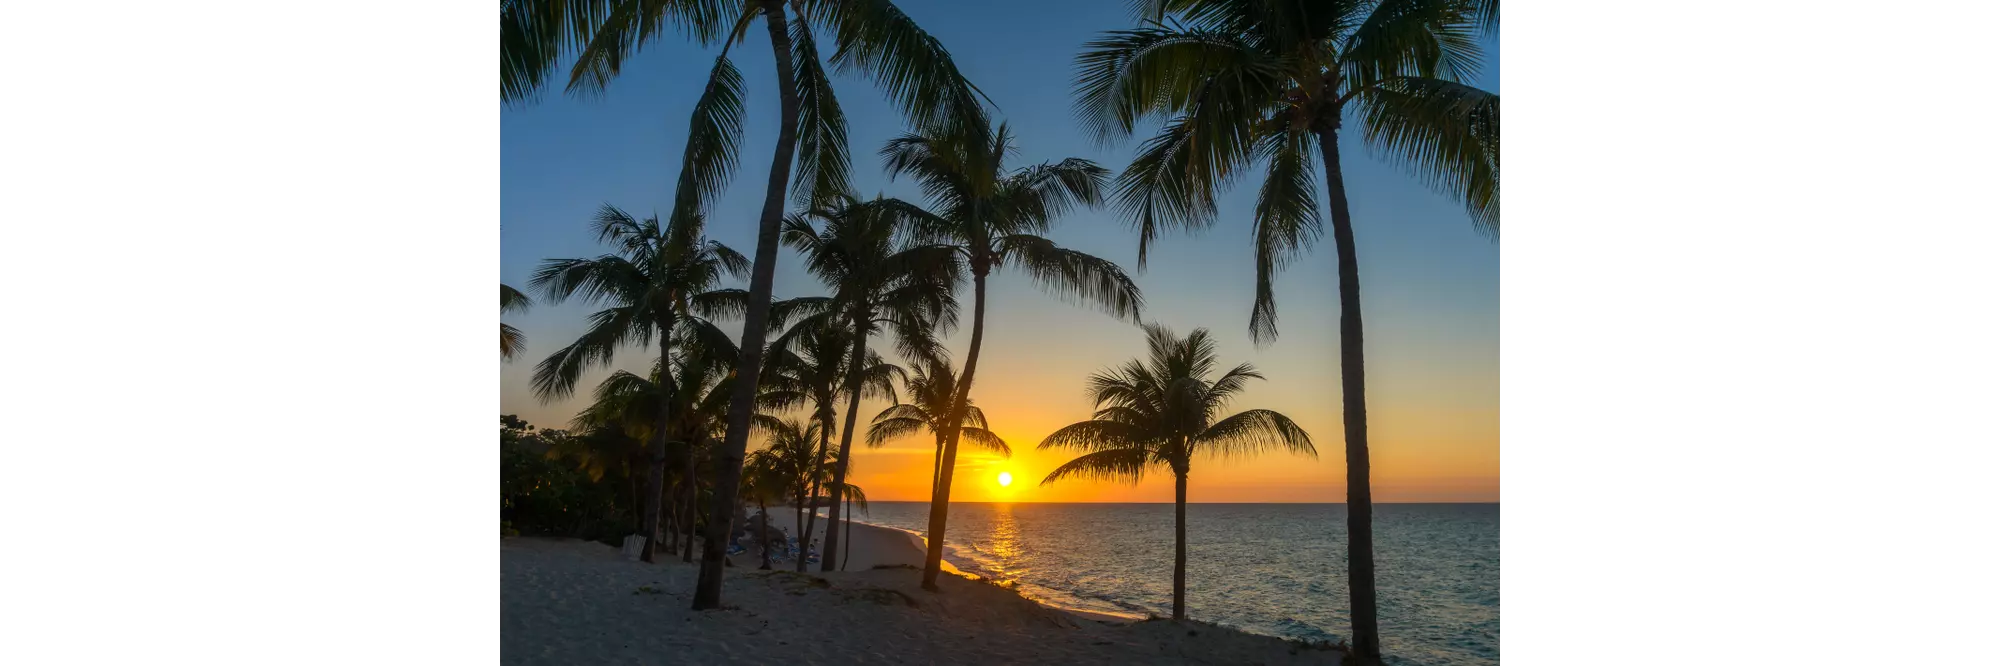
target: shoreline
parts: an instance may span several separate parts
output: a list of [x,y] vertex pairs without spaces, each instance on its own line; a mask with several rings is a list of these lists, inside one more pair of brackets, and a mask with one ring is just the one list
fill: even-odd
[[[894,563],[879,568],[799,574],[785,567],[758,571],[756,562],[737,560],[724,578],[724,608],[702,612],[688,609],[699,566],[671,559],[651,565],[624,559],[616,547],[572,539],[501,538],[502,664],[658,662],[662,658],[685,663],[1101,663],[1170,664],[1203,663],[1326,664],[1340,657],[1331,647],[1268,637],[1205,622],[1160,620],[1107,622],[1036,602],[1008,587],[958,576],[940,578],[937,592],[920,589],[916,573]],[[865,548],[887,551],[869,555],[921,560],[920,541],[895,528],[856,525],[856,562]],[[862,542],[863,530],[884,538]]]
[[[1110,612],[1069,607],[1022,593],[1011,586],[1003,585],[977,573],[966,571],[944,558],[941,563],[944,572],[975,581],[984,582],[1007,588],[1023,598],[1046,608],[1070,614],[1089,621],[1110,624],[1126,624],[1144,621],[1150,617],[1134,614],[1128,615]],[[890,534],[906,537],[907,552],[868,553],[879,558],[891,559],[900,564],[904,558],[912,558],[915,562],[909,566],[921,568],[926,552],[927,538],[911,530],[855,520],[853,524],[857,537],[855,542],[860,543],[859,535],[865,530],[874,535]],[[893,537],[878,540],[884,548],[897,549],[898,545]],[[855,560],[862,559],[856,550]]]

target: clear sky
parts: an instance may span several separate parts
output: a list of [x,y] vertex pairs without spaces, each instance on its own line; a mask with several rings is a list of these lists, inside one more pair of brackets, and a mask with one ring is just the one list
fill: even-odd
[[[1375,499],[1382,502],[1499,501],[1498,244],[1475,232],[1462,207],[1375,156],[1349,131],[1341,147],[1361,262]],[[1190,502],[1339,502],[1345,495],[1339,403],[1334,259],[1330,236],[1278,279],[1280,339],[1263,350],[1252,346],[1247,331],[1254,276],[1249,228],[1256,180],[1247,178],[1221,200],[1222,216],[1213,229],[1194,235],[1167,235],[1151,252],[1146,273],[1135,273],[1136,233],[1110,209],[1074,211],[1048,235],[1058,243],[1114,260],[1133,273],[1147,300],[1145,316],[1179,331],[1208,327],[1219,338],[1224,364],[1251,361],[1270,379],[1253,384],[1232,409],[1269,408],[1288,414],[1310,433],[1321,453],[1316,462],[1280,454],[1249,460],[1197,460],[1190,478]],[[600,99],[579,99],[551,89],[536,104],[502,108],[502,282],[527,290],[528,276],[542,259],[601,255],[587,224],[596,207],[608,202],[641,216],[669,209],[689,112],[715,52],[670,38],[649,46]],[[990,285],[988,327],[974,399],[1017,453],[1008,461],[962,455],[953,498],[966,501],[1173,501],[1172,477],[1161,475],[1136,486],[1076,482],[1039,489],[1041,476],[1072,456],[1032,450],[1051,430],[1091,416],[1083,382],[1091,372],[1144,354],[1143,333],[1134,326],[1044,295],[1019,275],[1000,273]],[[1120,172],[1152,125],[1121,146],[1099,147],[1071,118],[1071,60],[1097,32],[1131,25],[1123,3],[1032,0],[1010,3],[903,0],[898,5],[949,48],[962,71],[992,98],[1018,139],[1017,165],[1081,156]],[[730,53],[747,85],[745,136],[739,171],[709,218],[708,234],[749,256],[778,122],[769,47],[760,30]],[[543,405],[531,396],[528,382],[535,363],[577,336],[591,307],[572,302],[503,317],[527,335],[526,354],[502,366],[501,410],[543,427],[564,427],[583,398]],[[904,129],[899,115],[865,79],[836,76],[835,85],[848,118],[856,190],[922,201],[914,185],[885,178],[875,151]],[[926,500],[932,445],[928,434],[868,450],[856,434],[855,482],[877,500]],[[775,290],[778,298],[823,294],[789,249],[781,249]],[[1487,66],[1475,85],[1498,92],[1498,39],[1486,40]],[[619,356],[615,367],[639,372],[651,363],[650,351],[634,348]],[[950,336],[953,352],[963,354],[967,331]],[[1016,477],[1008,489],[993,480],[1001,470]],[[887,404],[863,402],[864,420]],[[586,375],[585,390],[611,370]]]

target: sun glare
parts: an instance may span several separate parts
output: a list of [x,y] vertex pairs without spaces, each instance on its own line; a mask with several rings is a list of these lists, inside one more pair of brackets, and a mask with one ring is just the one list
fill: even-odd
[[1010,486],[1013,479],[1012,475],[1009,472],[1003,471],[998,474],[997,481],[1000,486],[1005,487]]

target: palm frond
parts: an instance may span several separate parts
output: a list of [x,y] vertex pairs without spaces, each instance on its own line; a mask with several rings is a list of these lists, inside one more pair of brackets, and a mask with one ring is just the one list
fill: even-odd
[[979,449],[1006,457],[1011,457],[1011,449],[1003,439],[989,430],[977,427],[961,427],[960,432],[961,443],[967,443]]
[[591,315],[587,331],[571,344],[559,350],[538,364],[532,379],[533,393],[545,403],[566,398],[572,394],[583,373],[591,368],[609,364],[618,348],[631,343],[646,344],[650,342],[652,331],[648,323],[634,316],[636,307],[619,307],[602,310]]
[[1276,77],[1276,63],[1235,35],[1224,32],[1155,24],[1149,27],[1108,32],[1089,43],[1075,61],[1075,116],[1103,144],[1130,134],[1138,120],[1154,114],[1177,114],[1189,111],[1211,81]]
[[[1364,21],[1350,32],[1342,45],[1340,56],[1343,73],[1355,89],[1362,89],[1389,78],[1410,75],[1459,81],[1469,80],[1479,72],[1484,57],[1476,40],[1482,28],[1480,0],[1380,0]],[[1490,8],[1497,13],[1497,2]]]
[[1047,486],[1065,478],[1078,478],[1101,482],[1108,481],[1129,483],[1135,485],[1142,479],[1150,457],[1147,450],[1138,448],[1116,448],[1089,453],[1067,462],[1053,470],[1041,481],[1040,485]]
[[1145,447],[1148,434],[1131,424],[1113,421],[1091,420],[1075,423],[1064,427],[1050,434],[1037,446],[1037,450],[1065,449],[1095,451]]
[[839,71],[859,74],[873,80],[916,128],[941,128],[968,136],[983,135],[988,124],[980,93],[959,71],[946,48],[888,0],[845,0],[816,3],[815,17],[831,26],[838,45],[832,59]]
[[1222,457],[1249,456],[1267,452],[1281,450],[1315,459],[1317,454],[1308,434],[1282,413],[1265,409],[1253,409],[1241,412],[1216,422],[1195,438],[1194,450]]
[[[724,190],[735,171],[741,146],[744,90],[741,75],[727,58],[726,53],[716,58],[707,83],[690,116],[686,141],[675,193],[673,219],[689,238],[700,236],[700,221]],[[728,252],[740,259],[733,250]]]
[[1256,286],[1250,326],[1251,339],[1258,345],[1268,344],[1277,338],[1277,311],[1274,285],[1276,273],[1311,246],[1320,236],[1322,229],[1316,198],[1317,190],[1312,149],[1315,141],[1311,133],[1289,129],[1272,133],[1259,141],[1258,152],[1269,164],[1255,209],[1253,235],[1255,242]]
[[1500,96],[1462,84],[1431,78],[1403,77],[1386,81],[1367,90],[1360,96],[1365,140],[1372,146],[1403,162],[1416,176],[1439,191],[1463,201],[1477,228],[1496,236],[1499,232]]
[[503,360],[512,361],[525,347],[524,335],[515,327],[502,323],[500,327],[501,346],[500,351]]
[[1000,242],[1006,260],[1028,274],[1032,281],[1045,292],[1057,297],[1093,305],[1118,318],[1139,323],[1144,300],[1137,286],[1116,263],[1080,251],[1063,248],[1045,238],[1024,234],[1006,236]]
[[793,65],[800,106],[798,125],[798,150],[795,180],[801,185],[795,189],[795,202],[809,206],[824,204],[849,191],[849,158],[846,120],[829,78],[823,68],[810,25],[804,16],[792,21]]
[[885,419],[878,416],[876,420],[869,428],[865,444],[871,447],[878,447],[890,441],[911,435],[929,428],[925,420],[898,416]]
[[525,294],[503,283],[500,287],[500,308],[502,313],[524,311],[533,305],[532,299]]

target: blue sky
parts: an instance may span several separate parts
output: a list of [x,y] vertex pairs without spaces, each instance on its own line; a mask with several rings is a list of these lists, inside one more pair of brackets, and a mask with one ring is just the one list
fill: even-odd
[[[1379,479],[1491,477],[1498,500],[1498,243],[1475,232],[1462,207],[1376,156],[1351,131],[1343,139],[1344,168],[1360,250],[1372,425]],[[544,258],[590,256],[604,252],[586,228],[594,209],[607,202],[640,215],[669,209],[688,116],[715,51],[670,38],[647,47],[599,99],[582,99],[547,90],[536,103],[502,108],[502,282],[525,289],[533,267]],[[1281,408],[1312,432],[1322,452],[1319,463],[1287,466],[1282,481],[1320,489],[1340,471],[1333,251],[1330,236],[1279,279],[1280,341],[1262,350],[1251,346],[1246,332],[1254,277],[1249,229],[1256,180],[1247,178],[1221,200],[1222,219],[1205,233],[1168,235],[1152,250],[1147,272],[1135,275],[1147,298],[1147,318],[1182,330],[1205,326],[1221,337],[1225,360],[1255,362],[1269,376],[1238,405]],[[1017,165],[1081,156],[1120,172],[1137,144],[1157,126],[1142,126],[1139,139],[1102,147],[1089,138],[1071,116],[1072,58],[1098,32],[1132,25],[1122,2],[1030,2],[994,3],[906,0],[898,5],[949,48],[962,71],[991,97],[1018,139]],[[993,283],[988,344],[981,371],[982,404],[1004,403],[1023,415],[1014,438],[1037,441],[1052,428],[1088,416],[1081,385],[1086,374],[1142,352],[1142,334],[1101,314],[1043,296],[1019,276],[1003,275]],[[760,31],[730,53],[747,85],[746,126],[741,162],[730,188],[709,216],[709,234],[749,255],[778,120],[768,44]],[[504,317],[528,336],[528,353],[503,368],[502,410],[543,426],[561,426],[579,407],[575,402],[540,405],[526,391],[533,364],[579,334],[588,306],[567,303]],[[875,151],[904,130],[900,116],[870,83],[857,77],[836,76],[835,85],[848,118],[855,188],[922,201],[915,186],[885,178]],[[1056,242],[1114,260],[1134,272],[1136,234],[1114,210],[1072,212],[1050,235]],[[822,293],[782,249],[776,289],[779,298]],[[1498,39],[1487,39],[1487,68],[1474,85],[1498,92]],[[650,360],[638,349],[620,359],[617,367],[638,370]],[[963,351],[963,330],[952,348]]]

